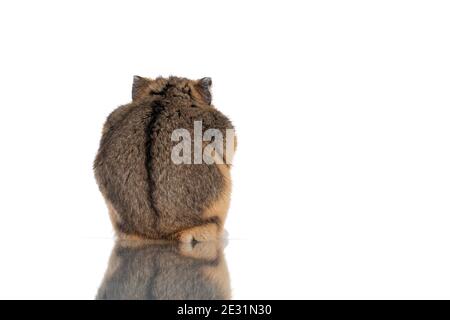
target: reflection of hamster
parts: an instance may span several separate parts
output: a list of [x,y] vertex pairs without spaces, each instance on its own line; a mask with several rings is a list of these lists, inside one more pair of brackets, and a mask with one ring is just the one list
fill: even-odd
[[150,79],[135,76],[133,86],[133,100],[130,104],[119,107],[109,115],[105,124],[99,150],[94,165],[95,176],[101,191],[105,198],[109,209],[112,222],[120,238],[176,239],[184,242],[212,240],[218,238],[221,232],[229,205],[231,188],[230,173],[230,165],[217,163],[209,164],[176,164],[171,161],[172,147],[177,144],[170,139],[174,129],[186,128],[193,136],[194,121],[202,121],[202,130],[217,129],[226,137],[226,129],[233,129],[232,123],[225,116],[211,105],[211,78],[205,78],[195,81],[177,77]]
[[229,276],[220,241],[215,242],[201,242],[194,245],[188,244],[149,244],[125,242],[118,242],[113,250],[104,279],[98,291],[96,299],[102,300],[106,299],[111,300],[132,299],[165,300],[200,299],[205,300],[209,299],[220,300],[231,298]]

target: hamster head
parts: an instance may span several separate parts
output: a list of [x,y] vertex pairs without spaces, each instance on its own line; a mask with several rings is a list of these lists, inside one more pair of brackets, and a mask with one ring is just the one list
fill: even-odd
[[159,77],[155,79],[152,79],[139,76],[134,76],[133,80],[132,97],[133,103],[150,96],[158,96],[166,98],[173,97],[194,101],[201,105],[211,105],[212,99],[211,90],[212,82],[211,78],[207,77],[196,80],[192,80],[184,78],[172,76],[168,78]]

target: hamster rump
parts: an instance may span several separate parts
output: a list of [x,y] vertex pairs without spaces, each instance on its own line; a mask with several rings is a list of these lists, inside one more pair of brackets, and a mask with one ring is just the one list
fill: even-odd
[[[225,138],[225,130],[232,128],[231,122],[217,110],[211,109],[174,107],[166,109],[161,117],[156,130],[161,134],[154,141],[154,153],[160,155],[151,166],[155,168],[162,168],[162,170],[151,170],[151,181],[159,181],[158,185],[153,188],[153,197],[155,206],[160,210],[160,229],[164,230],[174,238],[184,242],[188,242],[193,240],[204,241],[215,239],[221,234],[230,202],[231,185],[230,166],[224,163],[204,164],[176,164],[171,161],[171,154],[174,143],[170,141],[171,132],[179,127],[189,131],[190,136],[194,136],[194,122],[202,121],[202,132],[212,128],[219,130]],[[194,147],[191,151],[191,159],[193,160]],[[163,160],[164,164],[155,162]]]
[[150,192],[148,182],[146,166],[146,147],[147,139],[145,129],[151,118],[151,110],[142,106],[131,106],[129,112],[116,122],[108,122],[116,118],[108,119],[104,127],[104,132],[94,165],[95,176],[100,189],[106,201],[112,223],[116,232],[120,236],[138,236],[155,238],[159,237],[154,228],[155,222],[155,214],[148,198]]
[[229,119],[211,105],[210,78],[195,80],[173,77],[152,79],[135,77],[132,91],[133,103],[117,108],[109,115],[105,123],[98,153],[94,163],[95,176],[101,192],[105,199],[113,226],[119,238],[173,239],[184,242],[213,240],[220,237],[230,202],[231,184],[230,165],[223,163],[223,155],[215,154],[214,163],[210,164],[203,163],[199,164],[190,163],[176,164],[171,159],[172,149],[176,143],[170,139],[174,130],[182,128],[194,136],[194,121],[202,121],[202,133],[209,129],[217,129],[226,136],[225,130],[234,128]]

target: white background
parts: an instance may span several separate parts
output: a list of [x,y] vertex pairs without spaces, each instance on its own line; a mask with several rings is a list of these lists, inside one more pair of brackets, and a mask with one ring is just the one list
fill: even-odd
[[233,172],[234,188],[227,226],[230,242],[225,250],[235,299],[324,298],[450,298],[450,149],[450,5],[445,1],[160,1],[19,1],[0,2],[0,226],[0,298],[93,298],[101,281],[113,243],[113,234],[104,203],[93,178],[92,166],[105,117],[117,106],[129,102],[133,74],[152,77],[174,75],[196,78],[212,76],[214,104],[234,121],[239,141]]

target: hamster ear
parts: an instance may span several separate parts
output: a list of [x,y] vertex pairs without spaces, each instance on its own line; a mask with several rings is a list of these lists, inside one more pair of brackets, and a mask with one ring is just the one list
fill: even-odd
[[135,101],[142,93],[144,88],[149,84],[151,80],[147,78],[141,77],[136,75],[133,77],[132,94],[132,100]]
[[199,80],[199,84],[209,89],[212,85],[212,79],[209,77],[205,77]]
[[200,79],[197,81],[197,87],[202,96],[208,104],[211,104],[212,100],[211,89],[212,83],[212,79],[209,77],[205,77]]

